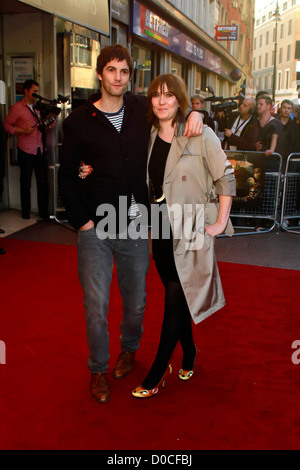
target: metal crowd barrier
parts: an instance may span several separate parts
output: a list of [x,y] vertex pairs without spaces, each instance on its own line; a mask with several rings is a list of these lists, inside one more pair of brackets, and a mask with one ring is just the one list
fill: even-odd
[[[230,217],[235,229],[234,236],[265,233],[273,230],[276,225],[278,225],[277,218],[281,180],[282,156],[276,152],[267,158],[263,152],[233,151],[225,151],[227,157],[233,165],[237,182],[237,196],[233,201]],[[260,184],[259,194],[255,194],[255,189],[251,188],[248,182],[250,194],[246,196],[247,188],[247,183],[250,177]],[[241,177],[240,174],[244,164],[244,171]],[[255,175],[260,173],[260,181]]]
[[300,234],[300,153],[293,153],[289,155],[283,177],[282,206],[281,205],[280,225],[281,229],[287,232]]
[[[282,166],[282,158],[280,154],[276,153],[267,158],[263,152],[233,151],[226,151],[227,157],[233,165],[237,182],[237,198],[234,198],[230,215],[235,231],[234,236],[265,233],[273,230],[276,225],[286,232],[299,233],[300,225],[300,153],[292,153],[288,158],[284,174],[281,174]],[[50,218],[61,224],[67,224],[66,213],[62,202],[58,184],[59,152],[62,144],[60,143],[52,148],[52,164],[48,167],[53,173],[52,195],[53,201],[53,214]],[[248,181],[250,177],[262,185],[258,195]],[[241,167],[245,170],[242,178],[240,177]],[[260,172],[259,177],[256,172]]]
[[[63,144],[59,143],[52,148],[52,164],[48,166],[51,171],[52,169],[52,200],[53,212],[51,216],[50,214],[50,219],[55,221],[60,224],[66,224],[69,222],[66,218],[66,213],[61,197],[58,182],[59,158],[59,152],[62,145]],[[73,228],[66,225],[67,228],[74,230]]]

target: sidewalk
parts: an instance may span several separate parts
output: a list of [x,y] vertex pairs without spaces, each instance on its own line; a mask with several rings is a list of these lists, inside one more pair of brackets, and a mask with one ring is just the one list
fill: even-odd
[[[256,232],[249,235],[235,235],[231,238],[227,237],[216,238],[215,249],[218,261],[288,269],[300,270],[300,234],[289,233],[281,230],[279,227],[275,227],[271,232]],[[0,238],[7,236],[11,238],[35,241],[73,245],[77,245],[77,233],[71,229],[70,225],[60,224],[53,220],[50,222],[38,222],[38,214],[31,214],[31,219],[25,221],[21,217],[21,212],[16,210],[8,210],[0,213],[0,228],[6,231],[4,234],[0,234]]]

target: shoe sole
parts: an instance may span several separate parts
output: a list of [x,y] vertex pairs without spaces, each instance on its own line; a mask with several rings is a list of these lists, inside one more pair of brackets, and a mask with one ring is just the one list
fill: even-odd
[[113,378],[118,379],[122,379],[128,376],[132,371],[132,369],[125,374],[121,376],[118,376],[113,373]]
[[92,398],[96,401],[101,404],[105,404],[109,402],[110,400],[110,396],[108,399],[104,401],[105,400],[100,400],[96,398],[96,397],[91,394]]

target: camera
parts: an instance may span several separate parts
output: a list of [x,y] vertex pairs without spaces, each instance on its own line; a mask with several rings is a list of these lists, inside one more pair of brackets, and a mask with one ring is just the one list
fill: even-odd
[[[237,109],[240,103],[245,97],[241,92],[236,96],[225,98],[221,97],[216,97],[212,88],[212,87],[208,86],[207,89],[212,96],[205,98],[204,101],[210,101],[215,104],[211,104],[211,110],[216,113],[222,111],[223,111],[225,116],[226,122],[226,126],[230,119],[232,114],[233,110]],[[216,102],[221,102],[217,104]]]
[[[211,106],[212,111],[216,112],[223,111],[224,111],[226,118],[228,114],[228,117],[232,116],[231,115],[231,111],[232,111],[238,108],[238,103],[237,105],[236,101],[233,101],[234,97],[231,102],[223,102],[219,104],[215,104]],[[227,98],[230,99],[232,98]]]
[[57,106],[58,104],[65,103],[69,101],[69,97],[65,97],[61,95],[58,95],[58,98],[53,100],[49,100],[35,93],[32,94],[33,97],[38,99],[37,104],[36,102],[35,109],[36,109],[40,112],[42,121],[43,121],[45,125],[47,125],[55,119],[49,115],[53,115],[57,116],[61,113],[61,108]]

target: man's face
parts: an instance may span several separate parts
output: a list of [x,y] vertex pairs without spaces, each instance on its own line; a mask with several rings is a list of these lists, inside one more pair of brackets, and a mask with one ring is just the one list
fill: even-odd
[[33,86],[28,90],[25,89],[24,94],[24,96],[28,104],[36,104],[36,103],[38,99],[32,96],[33,93],[39,94],[39,87],[35,85],[31,85]]
[[257,103],[257,111],[259,115],[261,115],[267,112],[270,112],[271,108],[271,105],[268,105],[265,100],[266,99],[259,99]]
[[288,104],[289,103],[285,103],[281,106],[281,110],[280,112],[281,116],[285,118],[289,117],[292,112],[293,108],[292,105]]
[[193,99],[192,101],[191,99],[192,109],[194,109],[199,110],[204,108],[204,103],[199,99]]
[[118,97],[123,95],[128,85],[130,77],[129,67],[126,60],[120,61],[114,59],[106,64],[103,69],[102,74],[103,75],[97,74],[102,84],[102,95],[105,95],[113,97]]
[[250,111],[251,107],[249,100],[245,99],[244,99],[240,106],[239,111],[240,109],[240,113],[243,117],[249,115],[250,115]]

